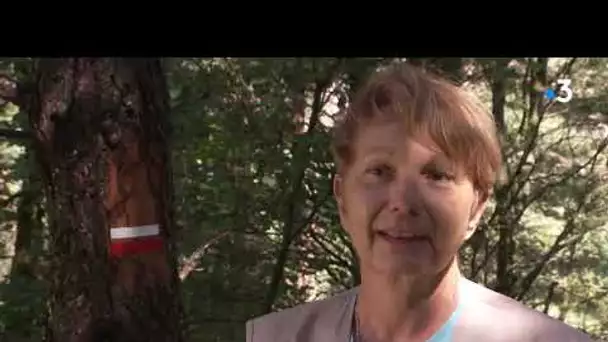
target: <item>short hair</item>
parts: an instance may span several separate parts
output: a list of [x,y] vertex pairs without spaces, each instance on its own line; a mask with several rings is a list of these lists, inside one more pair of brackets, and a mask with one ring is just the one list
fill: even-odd
[[404,120],[408,134],[427,133],[449,158],[462,167],[478,190],[490,192],[499,175],[502,159],[496,124],[491,114],[478,100],[456,85],[430,72],[407,63],[390,66],[373,74],[363,86],[357,90],[351,103],[334,126],[332,150],[339,174],[345,171],[351,163],[353,157],[352,144],[361,128],[374,119],[393,119]]

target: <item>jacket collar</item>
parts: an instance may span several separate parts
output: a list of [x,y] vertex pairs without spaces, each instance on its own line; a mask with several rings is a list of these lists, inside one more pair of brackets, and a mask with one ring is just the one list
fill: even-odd
[[[350,337],[356,300],[359,292],[359,287],[355,287],[342,293],[342,299],[340,302],[338,310],[334,311],[326,311],[319,317],[322,325],[323,325],[322,330],[327,332],[326,336],[331,336],[331,339],[327,340],[327,342],[342,342],[340,341],[348,342]],[[322,342],[326,341],[318,341]]]

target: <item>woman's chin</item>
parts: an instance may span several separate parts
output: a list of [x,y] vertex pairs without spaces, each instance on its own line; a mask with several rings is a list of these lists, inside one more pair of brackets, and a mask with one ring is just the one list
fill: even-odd
[[417,274],[432,273],[435,267],[436,261],[434,249],[430,241],[426,240],[408,241],[394,241],[383,239],[377,239],[374,244],[373,249],[373,260],[374,268],[381,271],[399,274]]
[[390,258],[377,258],[373,264],[374,273],[379,273],[394,277],[423,275],[436,273],[436,268],[432,260],[426,259]]

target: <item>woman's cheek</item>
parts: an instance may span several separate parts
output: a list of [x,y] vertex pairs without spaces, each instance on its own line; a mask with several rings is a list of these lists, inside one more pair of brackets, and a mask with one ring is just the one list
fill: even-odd
[[426,184],[421,187],[420,195],[427,206],[433,207],[437,207],[441,211],[448,210],[452,210],[460,204],[456,198],[454,189],[448,186],[443,185],[431,184]]
[[424,199],[426,210],[432,220],[438,244],[443,245],[451,245],[457,240],[461,239],[463,228],[466,223],[466,204],[464,199],[458,199],[449,192],[427,192]]
[[371,182],[367,183],[364,183],[362,187],[362,197],[365,197],[366,206],[371,207],[377,207],[382,205],[382,202],[387,200],[389,195],[388,191],[389,187],[387,183],[375,182]]
[[361,186],[354,188],[353,187],[349,197],[350,203],[348,208],[349,214],[349,225],[357,232],[352,232],[361,236],[369,236],[374,219],[382,206],[382,199],[384,196],[384,192],[380,187]]

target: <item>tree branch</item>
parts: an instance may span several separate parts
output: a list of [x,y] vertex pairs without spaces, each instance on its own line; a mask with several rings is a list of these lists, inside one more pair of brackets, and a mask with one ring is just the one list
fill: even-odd
[[332,269],[331,265],[325,268],[325,269],[332,279],[337,283],[338,283],[346,289],[350,288],[350,284],[347,283],[344,279],[344,277],[342,277],[338,274],[337,270]]
[[545,306],[544,307],[542,311],[543,313],[547,314],[550,306],[554,297],[555,289],[559,283],[555,281],[550,284],[543,306]]
[[312,221],[315,215],[316,215],[322,204],[326,202],[331,195],[331,193],[330,192],[326,192],[324,196],[319,200],[318,198],[310,212],[300,226],[297,227],[290,238],[292,240],[296,238],[299,236],[303,229],[307,227]]
[[481,270],[482,270],[486,267],[489,262],[491,257],[495,252],[497,248],[497,244],[490,245],[489,243],[485,243],[484,246],[485,246],[484,257],[477,267],[472,270],[471,274],[471,278],[475,278]]
[[348,261],[340,256],[338,252],[333,250],[331,246],[332,243],[325,237],[321,234],[319,234],[311,230],[310,235],[313,240],[330,256],[330,260],[333,258],[334,263],[347,269],[350,269],[351,265]]
[[0,128],[0,139],[15,140],[30,140],[31,136],[28,132],[24,131],[20,131],[11,129]]
[[198,265],[200,260],[211,246],[229,233],[230,232],[224,232],[211,239],[206,243],[198,248],[187,258],[183,262],[181,267],[179,271],[179,277],[181,281],[184,281],[188,276]]
[[578,215],[581,215],[581,211],[589,194],[588,192],[584,192],[581,196],[578,204],[565,226],[558,236],[557,236],[549,250],[540,258],[540,260],[531,271],[522,278],[520,290],[516,298],[521,301],[531,287],[534,282],[543,270],[546,265],[555,255],[566,247],[581,240],[587,232],[583,231],[571,241],[565,242],[576,228],[575,220]]
[[545,186],[540,187],[526,198],[526,197],[519,199],[526,202],[526,207],[540,198],[546,193],[549,189],[554,188],[563,184],[568,180],[573,177],[581,170],[585,168],[590,165],[595,166],[601,153],[608,148],[608,138],[605,138],[600,144],[597,149],[594,153],[585,163],[571,167],[569,170],[559,175],[561,178],[555,181],[551,182],[547,182]]
[[560,233],[550,248],[540,259],[529,273],[524,276],[521,282],[521,287],[518,293],[515,297],[518,300],[522,300],[523,298],[528,292],[534,282],[543,270],[549,261],[559,252],[567,246],[567,244],[562,243],[570,233],[574,230],[575,226],[572,218]]
[[[278,250],[276,262],[273,270],[270,284],[264,304],[264,313],[268,313],[272,311],[272,307],[278,294],[280,282],[282,281],[284,271],[284,267],[288,257],[289,247],[296,238],[294,221],[296,202],[300,194],[307,167],[305,158],[308,156],[308,149],[311,145],[301,140],[296,140],[292,148],[293,154],[294,172],[289,179],[292,184],[287,184],[288,188],[285,193],[288,195],[285,201],[286,205],[284,215],[284,224],[282,232],[283,239]],[[311,116],[308,130],[303,134],[309,137],[313,135],[322,109],[321,104],[321,97],[333,76],[333,72],[322,80],[317,79],[315,83]]]
[[547,83],[551,83],[561,78],[566,75],[570,74],[572,70],[572,68],[577,59],[575,56],[574,58],[572,58],[567,62],[562,65],[555,76],[556,77],[549,82]]

